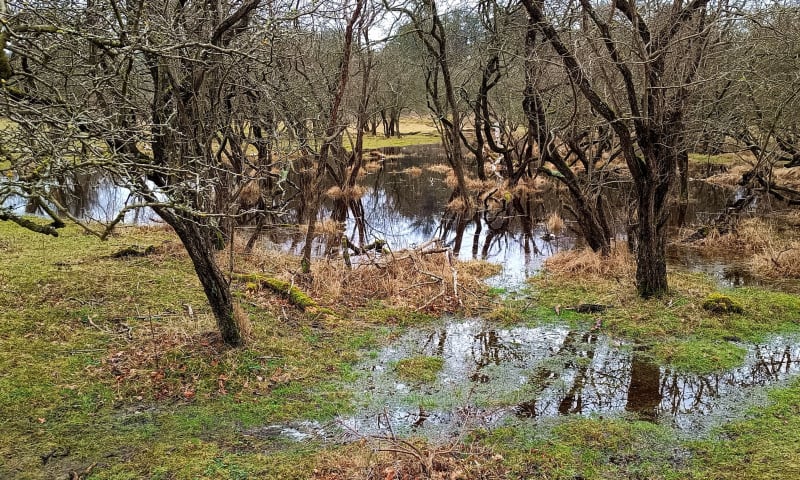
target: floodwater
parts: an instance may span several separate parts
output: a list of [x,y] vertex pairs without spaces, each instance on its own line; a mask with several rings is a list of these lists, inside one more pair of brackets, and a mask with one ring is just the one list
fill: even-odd
[[[435,168],[447,165],[441,147],[433,145],[384,149],[385,157],[377,170],[372,170],[359,181],[366,193],[360,200],[362,222],[355,222],[352,213],[348,216],[345,233],[353,244],[381,239],[393,250],[411,247],[436,239],[453,248],[461,259],[483,259],[503,265],[503,271],[488,282],[511,290],[522,284],[527,277],[537,272],[546,258],[559,251],[580,245],[568,223],[563,232],[548,232],[545,221],[552,212],[566,219],[570,218],[562,203],[563,193],[551,189],[524,196],[513,201],[492,201],[490,207],[460,226],[443,215],[452,191],[445,181],[446,174]],[[129,190],[115,186],[111,180],[99,175],[82,174],[63,179],[57,192],[61,202],[75,217],[104,222],[110,222],[123,207],[136,201]],[[705,223],[723,211],[727,203],[736,193],[732,190],[697,181],[691,182],[690,202],[682,219],[687,225]],[[619,182],[608,189],[606,197],[612,224],[620,239],[625,239],[627,211],[632,201],[631,184]],[[751,284],[753,279],[731,274],[727,262],[683,256],[673,257],[673,262],[712,274],[725,286]],[[297,253],[301,250],[305,237],[296,230],[277,227],[265,231],[261,238],[261,246]],[[158,220],[149,208],[127,212],[126,223],[151,223]],[[8,198],[3,205],[21,213],[36,213],[37,207],[17,198]],[[328,238],[322,234],[314,243],[313,254],[320,258],[329,253]],[[329,202],[319,218],[329,218],[332,206]],[[673,225],[679,217],[677,210],[673,216]],[[293,222],[289,217],[282,225]]]
[[[739,368],[707,375],[687,374],[657,365],[644,347],[615,340],[596,332],[555,326],[501,328],[478,319],[450,319],[437,326],[412,330],[358,367],[362,374],[355,385],[342,386],[356,393],[355,412],[326,425],[300,420],[286,425],[269,425],[242,432],[255,437],[304,441],[315,438],[356,438],[361,435],[402,435],[414,433],[433,438],[450,436],[480,426],[492,426],[511,421],[527,422],[567,415],[627,415],[670,424],[682,431],[698,432],[725,418],[739,416],[762,395],[763,387],[781,382],[800,372],[800,338],[775,337],[759,345],[741,345],[748,350],[745,362]],[[551,254],[580,245],[567,229],[563,232],[548,232],[545,221],[554,212],[568,219],[557,190],[545,190],[494,206],[463,224],[449,223],[443,212],[452,195],[441,170],[432,167],[447,164],[438,145],[388,149],[380,167],[359,180],[366,193],[360,200],[363,221],[346,220],[346,234],[354,244],[382,239],[395,251],[438,239],[463,259],[482,259],[501,264],[504,271],[490,282],[512,290],[537,271]],[[108,222],[133,199],[128,191],[99,176],[85,175],[63,181],[62,202],[74,216]],[[703,224],[719,214],[736,192],[701,182],[691,182],[690,204],[682,216],[685,224]],[[740,267],[726,259],[711,260],[682,252],[670,262],[710,274],[727,286],[735,287],[754,283]],[[408,384],[395,376],[394,363],[417,354],[442,358],[445,365],[431,384]],[[622,181],[608,190],[607,201],[615,231],[624,239],[626,211],[631,202],[630,185]],[[276,229],[266,231],[260,239],[264,247],[299,252],[304,238],[299,233]],[[22,213],[35,213],[36,207],[11,197],[4,205]],[[125,216],[128,223],[154,222],[152,212],[145,210]],[[329,254],[324,235],[314,245],[315,256]],[[753,208],[769,208],[768,199],[759,199]],[[675,212],[670,225],[675,226],[679,212]],[[330,215],[330,203],[321,217]]]
[[[475,428],[497,426],[505,422],[527,422],[566,415],[625,416],[668,424],[686,433],[697,434],[726,419],[742,415],[743,410],[763,396],[763,387],[781,382],[800,372],[800,338],[777,336],[761,344],[741,346],[747,349],[746,359],[740,367],[706,375],[682,373],[656,364],[645,348],[609,338],[597,332],[573,329],[562,325],[502,328],[478,319],[452,319],[438,326],[414,329],[358,367],[361,379],[349,388],[356,392],[356,411],[327,425],[308,422],[264,427],[253,434],[288,439],[352,439],[367,436],[390,436],[421,435],[434,440],[443,440]],[[420,355],[443,358],[443,367],[432,383],[409,383],[398,378],[393,367],[399,360]]]
[[[500,208],[487,209],[459,230],[457,225],[448,225],[444,212],[452,191],[445,183],[446,174],[433,167],[447,164],[440,146],[431,145],[385,149],[387,156],[380,169],[367,174],[359,182],[366,192],[361,200],[365,230],[365,244],[377,239],[385,240],[390,248],[397,250],[415,246],[436,238],[452,248],[461,260],[481,259],[503,265],[503,272],[488,281],[493,285],[513,289],[522,284],[527,277],[539,271],[544,260],[558,251],[579,246],[581,242],[570,229],[570,217],[562,203],[562,194],[553,189],[523,197]],[[717,216],[735,194],[734,190],[694,180],[690,185],[690,202],[682,218],[685,225],[705,223]],[[622,181],[609,188],[607,198],[610,221],[620,240],[625,240],[627,211],[632,201],[632,185]],[[286,250],[299,254],[305,237],[278,229],[263,235],[264,244],[271,248]],[[549,232],[545,221],[551,213],[558,213],[568,224],[563,232]],[[351,243],[359,244],[359,227],[350,215],[346,224],[346,233]],[[327,254],[326,238],[322,237],[314,245],[313,254],[319,257]],[[722,284],[731,285],[720,269],[708,269]],[[700,257],[690,259],[700,269],[706,262]],[[679,214],[676,208],[672,216],[672,225],[677,226]],[[409,173],[411,166],[422,169],[421,173]],[[329,216],[329,206],[321,218]]]

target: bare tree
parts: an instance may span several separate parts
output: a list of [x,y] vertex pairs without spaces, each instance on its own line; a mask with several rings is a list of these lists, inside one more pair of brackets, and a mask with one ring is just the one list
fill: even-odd
[[613,3],[610,9],[599,9],[589,0],[580,0],[580,12],[592,26],[585,34],[600,42],[605,50],[604,59],[611,65],[624,93],[619,100],[613,95],[616,90],[607,78],[599,77],[580,61],[574,45],[566,41],[564,30],[557,27],[546,9],[564,12],[561,5],[550,5],[541,0],[522,0],[523,5],[538,29],[561,59],[565,73],[594,111],[606,121],[617,137],[622,155],[633,179],[637,199],[636,218],[637,261],[636,284],[640,295],[646,298],[667,292],[666,257],[665,253],[669,195],[674,182],[679,161],[685,153],[684,126],[687,101],[703,51],[703,38],[709,22],[708,0],[693,0],[685,4],[677,1],[671,4],[641,3],[634,0],[623,0]]
[[[12,124],[2,132],[3,155],[10,163],[14,178],[2,187],[8,192],[38,200],[59,225],[61,215],[71,216],[54,194],[53,181],[66,172],[99,171],[131,191],[136,201],[127,205],[115,220],[101,228],[72,218],[103,238],[128,210],[148,206],[175,230],[191,259],[210,304],[225,343],[236,346],[245,342],[227,280],[215,260],[215,252],[227,235],[223,220],[246,214],[254,208],[271,208],[270,191],[258,191],[270,185],[269,145],[264,143],[264,131],[273,127],[258,107],[262,91],[254,82],[252,69],[261,38],[254,24],[261,0],[194,2],[150,1],[128,3],[112,0],[78,3],[55,0],[35,4],[10,2],[4,20],[0,49],[3,112]],[[3,211],[3,217],[19,221],[11,212]]]
[[466,185],[461,133],[463,113],[458,98],[450,61],[451,51],[448,45],[449,41],[447,31],[436,2],[432,0],[391,4],[383,0],[387,10],[399,13],[409,20],[413,26],[415,34],[421,43],[427,56],[425,67],[425,81],[429,109],[439,129],[448,160],[456,177],[457,185],[453,196],[461,198],[467,210],[471,210],[473,202]]

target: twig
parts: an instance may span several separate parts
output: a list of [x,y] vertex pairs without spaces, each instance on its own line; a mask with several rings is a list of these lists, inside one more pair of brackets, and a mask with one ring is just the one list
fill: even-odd
[[[150,327],[153,350],[153,353],[155,361],[156,370],[160,370],[159,360],[159,356],[157,350],[153,323],[152,316],[148,315],[149,317],[149,325]],[[149,309],[148,312],[149,314]]]

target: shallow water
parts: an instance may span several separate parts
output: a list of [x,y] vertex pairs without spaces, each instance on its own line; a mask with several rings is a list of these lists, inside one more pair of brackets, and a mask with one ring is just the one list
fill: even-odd
[[[442,148],[436,144],[419,146],[385,149],[387,156],[380,164],[381,168],[365,175],[359,182],[366,192],[362,199],[364,231],[359,231],[351,213],[346,224],[346,233],[353,244],[359,244],[362,236],[365,243],[381,238],[394,250],[412,247],[437,238],[454,249],[461,259],[483,259],[503,265],[503,272],[489,280],[490,284],[512,290],[522,285],[527,277],[537,272],[546,258],[561,250],[573,248],[581,242],[572,235],[569,221],[564,232],[549,232],[544,223],[551,213],[558,213],[565,219],[569,218],[556,191],[541,192],[499,208],[497,202],[490,204],[493,208],[468,223],[461,229],[444,221],[444,211],[453,191],[445,183],[446,174],[430,169],[433,165],[446,166]],[[105,222],[111,221],[124,206],[135,201],[127,189],[115,186],[108,178],[90,174],[81,174],[64,180],[56,193],[73,216]],[[683,219],[686,224],[703,223],[718,215],[735,194],[733,190],[712,185],[701,181],[692,181],[690,185],[690,202]],[[752,285],[754,279],[740,275],[731,275],[731,265],[727,262],[682,254],[672,258],[673,262],[697,270],[708,272],[726,286]],[[606,203],[619,238],[624,240],[627,209],[632,201],[630,183],[620,182],[606,191]],[[261,244],[269,248],[299,253],[305,238],[297,230],[278,228],[265,232]],[[152,210],[130,211],[124,220],[128,223],[150,223],[156,220]],[[4,201],[4,206],[11,207],[18,213],[35,213],[37,206],[26,204],[21,198],[13,197]],[[322,236],[314,243],[313,254],[322,257],[328,252],[327,237]],[[320,218],[328,218],[333,205],[329,203]],[[411,166],[422,170],[419,174],[410,173]],[[672,218],[673,226],[679,216],[676,210]],[[753,208],[769,207],[757,203]]]
[[[355,413],[338,419],[327,426],[305,425],[307,435],[323,438],[353,438],[370,435],[387,436],[417,434],[433,439],[444,439],[476,427],[493,427],[509,421],[530,421],[567,415],[629,416],[667,424],[687,433],[698,433],[726,419],[741,415],[743,409],[757,401],[763,387],[780,383],[800,372],[800,337],[777,336],[762,344],[744,345],[748,355],[740,367],[708,375],[689,374],[656,365],[643,347],[614,340],[598,332],[572,329],[564,325],[501,328],[478,319],[450,320],[440,326],[412,330],[368,361],[357,367],[363,375],[360,381],[346,387],[355,392],[357,404]],[[399,360],[417,355],[434,356],[444,359],[444,366],[433,383],[411,384],[397,378],[393,366]],[[286,438],[298,438],[295,426],[270,426],[272,434]]]

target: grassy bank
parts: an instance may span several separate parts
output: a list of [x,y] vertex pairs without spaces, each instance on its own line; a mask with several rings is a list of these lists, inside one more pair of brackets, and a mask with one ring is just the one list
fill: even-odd
[[[158,228],[127,228],[104,243],[70,226],[57,238],[39,236],[0,221],[0,246],[4,252],[0,281],[0,411],[0,477],[5,478],[250,478],[402,478],[399,472],[433,472],[432,478],[674,478],[737,478],[743,458],[750,458],[747,479],[797,475],[800,383],[773,390],[770,404],[695,441],[679,437],[670,428],[639,421],[574,417],[547,422],[545,426],[525,422],[485,431],[477,430],[450,445],[369,441],[339,446],[309,442],[291,443],[272,436],[266,426],[301,419],[326,421],[350,408],[351,395],[345,385],[354,378],[354,363],[394,338],[401,329],[431,320],[409,301],[402,261],[390,268],[397,279],[384,285],[321,265],[316,268],[320,278],[342,277],[344,284],[308,285],[307,291],[333,314],[324,317],[295,307],[284,297],[243,282],[234,288],[254,328],[248,347],[231,351],[221,344],[193,268],[171,232]],[[663,299],[638,300],[624,269],[617,274],[577,275],[550,273],[535,277],[526,300],[480,300],[484,306],[496,304],[490,320],[502,324],[565,322],[593,326],[610,335],[650,342],[659,361],[690,371],[713,371],[737,364],[736,342],[758,339],[775,331],[797,331],[800,307],[797,297],[759,288],[721,290],[704,275],[671,272],[672,293]],[[262,257],[236,259],[261,274],[280,275],[295,259]],[[714,313],[701,306],[709,293],[724,293],[742,306],[742,313]],[[419,365],[403,362],[415,378],[435,375],[440,365],[420,357]],[[482,264],[466,264],[458,277],[460,281],[492,272]],[[584,302],[612,306],[601,313],[580,314],[571,309]],[[131,246],[155,251],[142,257],[114,258],[113,254]],[[421,269],[445,275],[450,270],[432,262]],[[430,305],[431,313],[447,310],[454,300]],[[420,292],[420,299],[437,294],[438,288]]]

